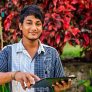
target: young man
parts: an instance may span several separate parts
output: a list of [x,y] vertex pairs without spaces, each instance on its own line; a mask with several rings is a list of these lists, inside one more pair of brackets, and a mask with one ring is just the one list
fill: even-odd
[[[1,74],[3,74],[4,75],[2,79],[3,80],[2,83],[8,82],[12,80],[13,80],[11,84],[12,84],[12,92],[50,92],[50,89],[48,88],[39,88],[35,89],[33,88],[29,88],[31,84],[34,84],[36,80],[37,81],[43,78],[47,78],[62,77],[64,76],[64,72],[62,64],[60,60],[59,54],[58,53],[56,49],[47,45],[41,43],[41,42],[39,39],[40,35],[41,36],[43,24],[43,16],[41,10],[35,5],[32,5],[25,7],[21,12],[20,14],[19,27],[22,32],[22,37],[21,42],[6,46],[0,53],[0,68]],[[60,84],[57,82],[56,84],[52,85],[54,87],[54,91],[57,92],[61,92],[61,91],[70,87],[71,82],[65,83],[63,80],[61,84]],[[26,90],[22,90],[25,89],[25,84],[26,84],[28,88]],[[7,80],[4,80],[5,79]]]

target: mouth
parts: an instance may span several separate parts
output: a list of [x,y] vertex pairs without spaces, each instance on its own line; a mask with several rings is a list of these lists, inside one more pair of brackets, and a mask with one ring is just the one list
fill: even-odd
[[38,34],[35,32],[28,32],[33,35]]

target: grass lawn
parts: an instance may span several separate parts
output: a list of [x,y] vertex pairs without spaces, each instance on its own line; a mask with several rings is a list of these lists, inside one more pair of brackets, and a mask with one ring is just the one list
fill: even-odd
[[62,59],[69,58],[80,57],[80,53],[82,50],[82,48],[80,48],[80,45],[76,45],[75,47],[71,45],[68,43],[64,46],[63,52],[61,56]]

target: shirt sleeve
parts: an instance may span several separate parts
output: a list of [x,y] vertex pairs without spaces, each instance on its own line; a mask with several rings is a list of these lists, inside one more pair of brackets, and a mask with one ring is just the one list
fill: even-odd
[[55,61],[55,65],[54,70],[55,72],[54,71],[55,77],[64,77],[65,76],[63,66],[59,55],[57,51],[56,50],[56,54],[55,58],[56,56]]
[[7,47],[4,47],[4,49],[0,51],[0,72],[7,72],[8,70],[8,56]]

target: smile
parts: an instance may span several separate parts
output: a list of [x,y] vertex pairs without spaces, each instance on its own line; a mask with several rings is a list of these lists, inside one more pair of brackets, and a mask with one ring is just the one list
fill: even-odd
[[37,34],[38,33],[32,32],[28,32],[33,35]]

